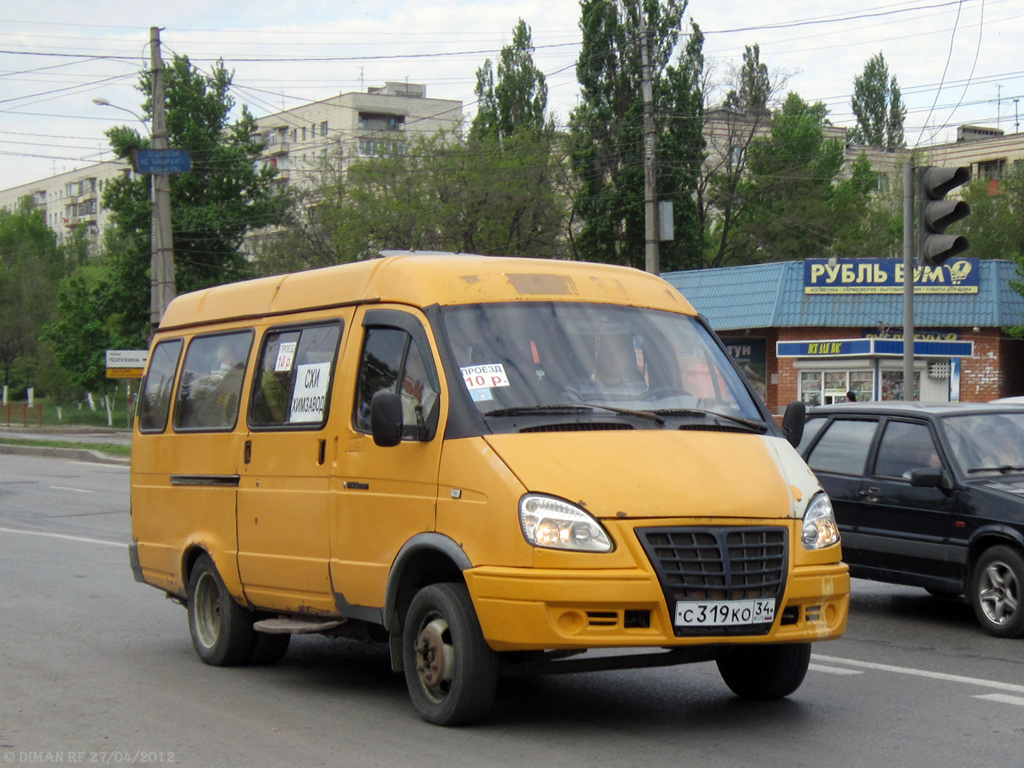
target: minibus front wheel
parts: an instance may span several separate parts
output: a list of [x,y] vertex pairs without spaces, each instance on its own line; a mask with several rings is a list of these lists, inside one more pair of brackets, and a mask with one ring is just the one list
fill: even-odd
[[413,703],[422,718],[431,723],[448,726],[463,724],[483,719],[492,705],[497,687],[498,655],[486,644],[466,585],[453,583],[438,583],[422,588],[413,598],[404,622],[403,641],[404,667],[407,685]]
[[743,698],[765,700],[783,698],[797,690],[804,680],[809,667],[811,648],[809,643],[799,644],[775,644],[733,646],[725,650],[717,659],[717,665],[721,676],[730,689],[737,695]]
[[195,650],[203,662],[216,666],[233,666],[247,663],[254,646],[253,619],[251,613],[233,600],[218,573],[211,557],[204,553],[197,560],[190,574],[188,585],[188,619],[190,632]]

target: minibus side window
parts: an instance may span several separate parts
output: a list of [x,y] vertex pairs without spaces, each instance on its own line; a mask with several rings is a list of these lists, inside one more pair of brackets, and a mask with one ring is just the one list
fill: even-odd
[[370,406],[374,394],[380,391],[394,392],[401,396],[403,407],[403,438],[416,439],[425,433],[431,437],[437,423],[439,386],[436,372],[430,358],[425,356],[412,336],[404,330],[387,327],[371,327],[367,330],[360,365],[354,421],[356,430],[370,433]]
[[181,431],[229,431],[234,428],[239,411],[239,400],[242,388],[245,368],[254,335],[250,329],[240,332],[194,337],[187,349],[178,388],[174,414],[174,429]]
[[163,432],[167,425],[173,382],[183,344],[181,339],[157,343],[154,349],[148,371],[142,390],[139,407],[139,432],[154,433]]
[[329,325],[311,326],[303,328],[271,331],[266,334],[253,388],[252,400],[249,413],[249,424],[253,427],[320,427],[326,420],[328,414],[330,385],[341,329],[337,322]]

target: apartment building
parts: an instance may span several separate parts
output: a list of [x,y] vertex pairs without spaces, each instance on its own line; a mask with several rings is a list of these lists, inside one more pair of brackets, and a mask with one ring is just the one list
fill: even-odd
[[12,212],[18,209],[21,200],[28,196],[35,208],[43,211],[48,226],[57,234],[59,243],[66,241],[76,229],[83,228],[89,238],[96,238],[106,225],[109,212],[101,204],[103,191],[108,183],[121,175],[131,173],[130,165],[120,161],[109,161],[91,165],[81,169],[65,172],[34,182],[0,190],[0,209]]
[[280,183],[302,187],[316,186],[328,174],[343,172],[353,160],[390,151],[401,152],[409,136],[459,130],[463,116],[462,101],[427,98],[425,84],[388,82],[382,87],[369,87],[366,92],[350,92],[257,119],[259,137],[264,143],[264,151],[259,162],[276,167]]
[[[463,118],[462,101],[426,98],[426,85],[388,82],[382,87],[370,87],[366,92],[348,93],[260,118],[256,121],[264,149],[258,162],[277,168],[279,183],[313,186],[327,174],[343,171],[353,160],[391,149],[400,152],[409,136],[459,128]],[[24,197],[29,197],[35,207],[44,211],[47,223],[63,242],[80,226],[94,240],[107,224],[108,212],[102,205],[102,193],[108,183],[119,175],[132,173],[130,164],[119,161],[99,163],[0,191],[0,208],[14,212]]]

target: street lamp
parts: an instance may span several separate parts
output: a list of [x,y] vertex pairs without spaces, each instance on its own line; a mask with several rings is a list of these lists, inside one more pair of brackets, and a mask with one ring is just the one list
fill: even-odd
[[130,109],[125,108],[112,103],[107,99],[103,97],[97,97],[92,99],[93,103],[99,106],[105,106],[125,112],[133,116],[146,127],[147,132],[151,133],[145,119]]

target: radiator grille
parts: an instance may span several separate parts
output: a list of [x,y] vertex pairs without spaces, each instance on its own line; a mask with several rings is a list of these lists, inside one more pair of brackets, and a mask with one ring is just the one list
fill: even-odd
[[[657,573],[670,611],[674,610],[675,602],[682,600],[738,600],[756,598],[775,598],[777,607],[784,591],[788,565],[788,530],[781,527],[756,527],[733,528],[718,527],[714,528],[640,528],[636,531],[640,541]],[[750,626],[724,632],[752,632]]]

